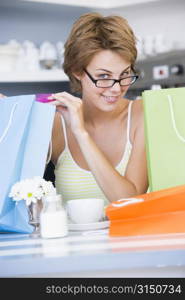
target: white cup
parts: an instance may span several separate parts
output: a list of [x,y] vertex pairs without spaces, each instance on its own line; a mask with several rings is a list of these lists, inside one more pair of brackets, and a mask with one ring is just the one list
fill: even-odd
[[103,220],[104,216],[104,201],[103,199],[93,198],[88,198],[84,199],[79,199],[69,200],[66,205],[66,208],[69,219],[74,223],[83,224],[98,222]]

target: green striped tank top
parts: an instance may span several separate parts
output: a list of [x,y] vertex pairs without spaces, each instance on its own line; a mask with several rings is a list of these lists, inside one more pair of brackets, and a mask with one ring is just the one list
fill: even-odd
[[[55,169],[55,185],[58,193],[62,195],[64,206],[69,199],[90,198],[100,198],[104,199],[106,206],[109,202],[103,192],[98,185],[91,171],[86,170],[82,168],[77,164],[73,158],[69,149],[68,145],[65,122],[62,116],[62,120],[63,132],[64,132],[65,148],[59,157]],[[122,176],[125,174],[126,169],[130,156],[132,148],[132,145],[130,141],[130,128],[131,112],[132,100],[128,106],[127,129],[127,138],[124,152],[121,160],[115,168]]]

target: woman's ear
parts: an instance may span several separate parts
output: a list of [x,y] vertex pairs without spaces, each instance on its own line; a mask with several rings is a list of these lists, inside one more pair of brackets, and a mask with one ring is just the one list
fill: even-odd
[[81,81],[81,80],[83,76],[83,74],[77,73],[73,73],[73,75],[77,80]]

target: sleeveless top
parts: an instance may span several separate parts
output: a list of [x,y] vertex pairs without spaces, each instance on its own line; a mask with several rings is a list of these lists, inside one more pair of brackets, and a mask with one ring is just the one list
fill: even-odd
[[[68,146],[65,122],[61,116],[64,135],[65,147],[63,151],[60,155],[57,161],[55,168],[55,184],[57,192],[62,195],[64,206],[69,199],[89,198],[99,198],[104,199],[106,205],[110,203],[97,183],[91,171],[81,168],[75,161],[72,156]],[[125,149],[122,157],[120,161],[115,168],[122,176],[125,174],[127,166],[130,156],[132,148],[132,145],[130,141],[130,133],[131,115],[131,111],[132,101],[128,105],[127,128],[127,132]]]

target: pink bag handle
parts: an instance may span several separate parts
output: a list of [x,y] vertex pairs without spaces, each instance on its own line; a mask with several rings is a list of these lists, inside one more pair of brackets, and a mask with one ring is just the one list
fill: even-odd
[[36,98],[34,99],[38,102],[47,103],[54,101],[54,99],[48,99],[48,97],[49,97],[53,94],[36,94]]

